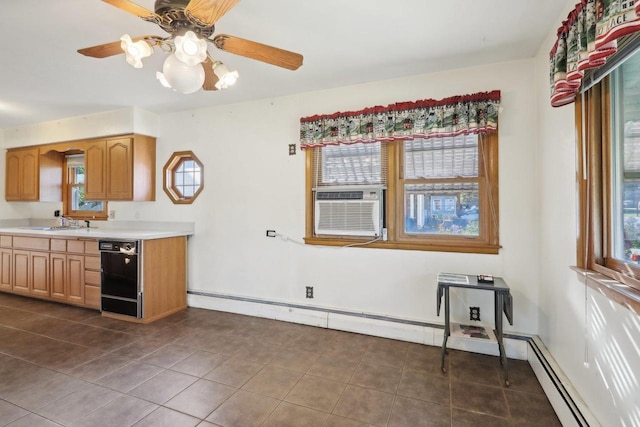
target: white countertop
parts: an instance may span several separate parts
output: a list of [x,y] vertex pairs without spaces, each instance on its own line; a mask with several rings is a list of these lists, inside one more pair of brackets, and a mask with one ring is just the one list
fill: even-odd
[[175,230],[149,230],[118,228],[88,228],[70,229],[48,230],[38,229],[43,227],[29,226],[22,226],[20,227],[8,227],[0,228],[0,234],[28,236],[34,237],[63,238],[111,239],[118,240],[147,240],[192,235],[193,231]]

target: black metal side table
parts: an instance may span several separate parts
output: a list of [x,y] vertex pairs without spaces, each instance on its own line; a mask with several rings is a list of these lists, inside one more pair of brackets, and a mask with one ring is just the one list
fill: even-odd
[[478,282],[477,277],[473,275],[453,274],[447,274],[443,273],[438,275],[437,299],[437,314],[439,317],[442,297],[444,295],[445,318],[444,337],[442,346],[441,361],[441,368],[443,372],[446,372],[445,362],[446,348],[448,338],[451,334],[450,317],[450,300],[449,291],[451,287],[485,290],[494,292],[495,331],[499,349],[500,357],[500,361],[504,371],[505,385],[509,387],[508,370],[508,364],[503,339],[503,312],[510,324],[513,325],[513,303],[509,288],[502,278],[494,277],[493,283]]

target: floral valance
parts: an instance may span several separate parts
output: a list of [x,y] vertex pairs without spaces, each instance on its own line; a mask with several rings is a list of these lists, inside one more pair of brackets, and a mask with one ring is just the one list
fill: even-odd
[[300,145],[302,149],[312,147],[363,142],[387,141],[420,138],[445,137],[471,133],[486,133],[496,131],[498,124],[498,109],[500,102],[500,91],[478,93],[470,95],[456,96],[440,100],[425,100],[392,104],[385,107],[379,106],[352,112],[340,112],[328,115],[317,115],[300,119]]
[[550,53],[551,106],[557,107],[574,102],[576,95],[580,88],[585,70],[604,65],[608,56],[616,52],[617,48],[617,39],[623,36],[640,31],[640,1],[628,0],[582,0],[569,15],[567,19],[558,30],[558,38]]

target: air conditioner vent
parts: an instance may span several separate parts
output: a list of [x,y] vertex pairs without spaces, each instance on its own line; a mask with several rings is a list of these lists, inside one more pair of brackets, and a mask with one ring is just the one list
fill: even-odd
[[318,192],[316,200],[363,200],[363,191],[333,191],[331,192]]

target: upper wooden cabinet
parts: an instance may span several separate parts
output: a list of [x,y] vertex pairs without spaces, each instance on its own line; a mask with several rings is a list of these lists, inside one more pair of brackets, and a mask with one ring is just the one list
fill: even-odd
[[115,137],[57,143],[22,148],[8,149],[6,157],[6,180],[5,197],[7,201],[62,201],[62,187],[63,167],[65,154],[74,153],[85,153],[85,200],[155,201],[156,142],[155,138],[136,134]]
[[85,187],[85,199],[90,200],[112,200],[151,201],[155,200],[155,138],[138,135],[134,135],[130,137],[114,138],[98,141],[93,141],[88,144],[85,151],[86,180]]
[[13,149],[7,150],[6,159],[6,176],[5,197],[7,201],[39,201],[39,151],[37,147],[28,148]]

